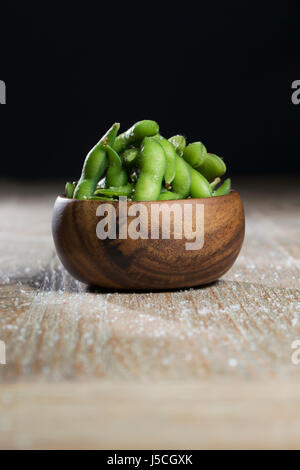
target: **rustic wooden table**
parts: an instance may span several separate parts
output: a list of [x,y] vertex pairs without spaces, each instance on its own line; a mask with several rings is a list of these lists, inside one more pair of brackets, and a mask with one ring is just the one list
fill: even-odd
[[0,448],[44,448],[161,448],[300,448],[300,365],[292,363],[292,343],[300,337],[300,192],[299,177],[261,180],[254,176],[251,180],[239,179],[236,185],[242,195],[246,212],[246,239],[241,253],[234,267],[218,282],[210,286],[172,292],[128,293],[90,290],[69,276],[60,264],[55,254],[51,233],[51,213],[55,195],[62,190],[56,185],[42,186],[3,182],[0,186],[1,253],[0,266],[0,339],[6,343],[6,365],[0,365]]

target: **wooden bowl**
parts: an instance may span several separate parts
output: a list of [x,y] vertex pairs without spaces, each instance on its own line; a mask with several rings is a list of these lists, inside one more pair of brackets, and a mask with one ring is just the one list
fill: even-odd
[[[59,196],[55,202],[52,225],[53,237],[58,255],[62,263],[72,276],[85,283],[106,288],[133,290],[145,290],[183,288],[206,284],[216,280],[230,269],[239,253],[244,239],[245,220],[241,198],[237,192],[233,190],[228,195],[210,198],[169,201],[142,202],[141,223],[139,227],[144,235],[150,238],[126,239],[119,239],[119,230],[124,230],[124,220],[120,211],[119,202],[107,202],[88,200],[74,200]],[[204,233],[203,246],[198,249],[187,249],[186,243],[191,243],[188,230],[184,231],[183,221],[171,212],[170,221],[170,238],[164,238],[169,232],[159,216],[152,220],[152,230],[160,230],[158,239],[151,238],[151,214],[158,210],[158,206],[164,210],[169,209],[175,202],[184,215],[184,222],[196,224],[204,210],[204,231],[203,224],[199,224],[198,233]],[[116,239],[99,239],[96,233],[97,225],[102,218],[95,213],[104,204],[108,204],[111,210],[116,213]],[[136,203],[123,201],[125,211]],[[136,216],[128,216],[128,227]]]

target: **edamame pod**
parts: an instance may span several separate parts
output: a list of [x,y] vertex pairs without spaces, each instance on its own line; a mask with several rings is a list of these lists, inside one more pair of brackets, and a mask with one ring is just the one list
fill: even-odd
[[185,148],[186,146],[186,140],[184,136],[180,135],[176,135],[168,139],[172,144],[174,146],[176,153],[180,156],[182,156]]
[[98,196],[92,196],[88,199],[91,200],[107,201],[116,201],[112,198],[110,197],[106,197],[102,196],[104,197]]
[[209,183],[203,175],[198,172],[198,171],[191,167],[190,168],[191,179],[190,194],[192,198],[204,198],[211,197],[212,195],[212,189]]
[[213,196],[221,196],[225,195],[229,193],[231,189],[231,182],[230,178],[227,178],[224,182],[218,189],[214,191]]
[[106,145],[111,145],[113,144],[119,129],[120,124],[116,122],[91,150],[86,157],[83,167],[81,176],[74,191],[74,198],[79,199],[89,199],[93,194],[97,184],[107,166]]
[[226,171],[226,166],[223,160],[219,157],[217,155],[208,153],[206,158],[202,165],[196,168],[209,182],[213,181],[216,177],[219,177],[223,175]]
[[160,194],[162,182],[166,166],[166,158],[165,153],[160,143],[152,137],[145,137],[143,140],[137,162],[140,168],[140,174],[137,181],[135,191],[133,198],[136,201],[152,201],[157,200]]
[[112,186],[122,186],[127,184],[128,180],[126,171],[123,167],[121,158],[118,154],[111,146],[107,145],[106,148],[109,165],[106,176],[106,187],[108,188]]
[[65,186],[65,193],[67,198],[73,198],[74,191],[75,189],[75,185],[73,183],[69,182],[67,182]]
[[176,153],[176,168],[175,175],[174,179],[172,183],[172,189],[175,193],[179,194],[182,199],[186,198],[189,194],[191,182],[191,178],[188,164],[180,157]]
[[122,160],[124,164],[127,168],[131,168],[134,164],[138,156],[139,151],[138,148],[134,147],[129,147],[131,148],[126,149],[121,156]]
[[165,152],[166,160],[166,168],[164,176],[164,179],[167,184],[170,184],[173,180],[175,176],[176,164],[176,153],[174,148],[172,144],[166,139],[160,135],[158,133],[158,135],[154,137],[161,145]]
[[181,196],[179,194],[169,191],[165,191],[160,193],[158,200],[176,200],[181,199]]
[[129,197],[135,185],[131,184],[127,184],[122,186],[116,187],[111,187],[103,189],[99,189],[95,191],[94,195],[97,196],[101,196],[101,195],[105,196],[114,197],[124,196]]
[[202,142],[195,142],[190,144],[184,149],[183,156],[184,160],[192,166],[193,168],[198,167],[203,164],[207,156],[207,152],[206,148]]
[[149,120],[144,120],[136,123],[130,128],[125,132],[119,135],[116,139],[113,147],[119,154],[130,144],[143,139],[145,137],[153,136],[159,133],[159,126],[155,121]]

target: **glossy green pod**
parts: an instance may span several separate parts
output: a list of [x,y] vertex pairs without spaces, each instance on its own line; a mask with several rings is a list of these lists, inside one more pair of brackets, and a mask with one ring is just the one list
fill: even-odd
[[212,189],[209,183],[203,175],[198,172],[198,171],[191,167],[190,166],[191,181],[190,192],[190,196],[193,198],[204,198],[211,197],[212,195]]
[[94,194],[95,196],[99,196],[118,197],[123,196],[130,197],[131,194],[134,187],[134,185],[129,183],[125,185],[117,187],[112,187],[101,189],[96,190]]
[[213,181],[216,177],[219,177],[223,175],[226,171],[226,166],[224,162],[221,158],[214,154],[208,153],[206,158],[202,165],[196,168],[209,182]]
[[162,192],[161,192],[158,199],[161,200],[176,200],[181,199],[181,196],[179,194],[169,191],[164,191]]
[[176,153],[176,168],[175,175],[174,179],[172,183],[172,191],[180,195],[182,199],[186,198],[189,194],[191,182],[191,178],[188,164],[184,161],[182,157],[179,157]]
[[228,177],[218,189],[214,191],[213,196],[221,196],[225,195],[229,193],[231,189],[231,179],[229,178]]
[[184,160],[190,165],[194,168],[195,168],[203,164],[205,160],[207,155],[207,151],[206,148],[202,142],[195,142],[190,144],[184,149],[183,156]]
[[97,184],[104,172],[107,166],[106,145],[111,145],[113,144],[119,129],[120,124],[116,122],[91,150],[86,157],[83,167],[81,176],[75,189],[73,197],[76,199],[89,199],[93,194]]
[[92,196],[88,199],[91,200],[106,201],[115,201],[112,197],[98,196]]
[[184,136],[180,135],[175,135],[168,139],[170,143],[174,146],[176,153],[180,156],[182,156],[184,151],[186,147],[186,140]]
[[73,198],[74,191],[75,189],[75,185],[73,183],[69,182],[67,182],[65,186],[65,194],[67,198]]
[[126,147],[134,142],[142,140],[145,137],[153,136],[159,133],[159,128],[158,124],[154,121],[150,120],[144,120],[136,123],[130,128],[125,132],[120,134],[115,140],[113,148],[119,153],[125,150]]
[[160,135],[159,134],[153,137],[153,138],[157,140],[158,140],[165,152],[166,158],[166,168],[164,176],[164,179],[167,184],[171,184],[175,176],[176,164],[176,152],[173,145],[166,139]]
[[140,169],[140,173],[136,185],[135,191],[133,197],[135,201],[156,201],[160,195],[162,182],[166,167],[166,158],[164,150],[159,142],[152,137],[145,137],[143,140],[138,158],[138,164]]
[[127,174],[126,170],[122,167],[122,160],[118,154],[111,146],[107,145],[106,148],[109,166],[106,175],[106,187],[108,188],[112,186],[123,186],[127,184],[128,180]]

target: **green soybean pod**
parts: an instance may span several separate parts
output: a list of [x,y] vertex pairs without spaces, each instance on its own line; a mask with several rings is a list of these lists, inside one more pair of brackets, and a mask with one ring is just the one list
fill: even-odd
[[134,185],[129,183],[125,185],[117,187],[111,187],[107,188],[99,189],[94,192],[94,195],[114,197],[124,196],[129,197],[134,187]]
[[182,156],[186,146],[186,140],[184,136],[180,135],[175,135],[168,139],[170,143],[174,146],[176,153],[180,156]]
[[107,145],[106,148],[109,165],[106,175],[106,187],[117,186],[122,186],[128,183],[128,179],[126,170],[122,167],[122,160],[118,154],[111,146]]
[[203,164],[205,160],[207,155],[207,151],[206,148],[202,142],[195,142],[190,144],[184,149],[183,156],[184,160],[190,165],[194,168],[199,166]]
[[140,170],[140,174],[137,181],[135,191],[133,198],[136,201],[152,201],[157,200],[160,194],[162,182],[164,176],[166,165],[166,158],[165,153],[160,143],[152,137],[144,137],[138,159],[138,163]]
[[164,191],[160,193],[158,200],[176,200],[181,199],[181,196],[178,194],[171,191]]
[[231,189],[231,182],[230,178],[227,178],[224,182],[218,189],[214,191],[213,196],[221,196],[225,195],[229,193]]
[[73,183],[69,182],[67,182],[65,186],[65,193],[67,198],[73,198],[74,191],[75,189],[75,185]]
[[190,194],[192,198],[204,198],[211,197],[212,195],[212,189],[209,183],[203,175],[198,172],[198,171],[191,167],[190,168],[191,179]]
[[175,193],[179,194],[182,199],[186,198],[189,194],[191,182],[190,170],[188,164],[184,161],[182,157],[179,157],[176,153],[176,168],[175,175],[174,179],[172,183],[172,189]]
[[107,201],[115,201],[112,197],[98,196],[92,196],[88,198],[90,199],[89,200]]
[[136,123],[130,128],[125,132],[120,134],[116,139],[113,146],[116,151],[120,153],[129,145],[137,141],[141,140],[145,137],[153,136],[159,133],[159,126],[155,121],[149,120],[143,120]]
[[165,152],[166,158],[166,168],[164,176],[164,179],[167,184],[170,184],[173,180],[175,176],[176,164],[176,153],[174,148],[172,144],[166,139],[160,135],[159,134],[154,137],[154,139],[155,139],[160,143]]
[[74,191],[74,198],[79,199],[89,199],[93,194],[97,184],[105,170],[107,166],[106,146],[107,144],[111,145],[113,144],[119,129],[120,124],[116,122],[91,150],[86,157],[83,167],[81,176]]
[[208,153],[206,158],[202,165],[196,168],[209,182],[213,181],[216,177],[219,177],[223,175],[226,171],[226,166],[224,162],[221,158],[214,154]]
[[130,147],[123,152],[121,156],[123,162],[125,166],[125,167],[130,168],[133,166],[138,156],[139,150],[138,148],[134,147]]

